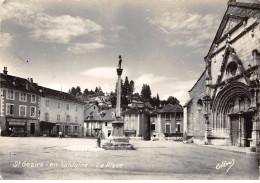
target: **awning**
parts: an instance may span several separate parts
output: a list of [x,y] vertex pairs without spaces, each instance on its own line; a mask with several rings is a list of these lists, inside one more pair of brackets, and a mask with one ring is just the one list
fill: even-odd
[[56,123],[44,121],[41,121],[40,124],[40,128],[53,128],[51,127],[56,126]]

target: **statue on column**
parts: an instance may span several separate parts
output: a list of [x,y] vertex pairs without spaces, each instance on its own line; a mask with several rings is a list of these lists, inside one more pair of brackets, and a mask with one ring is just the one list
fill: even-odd
[[120,54],[119,57],[118,69],[121,69],[122,58]]

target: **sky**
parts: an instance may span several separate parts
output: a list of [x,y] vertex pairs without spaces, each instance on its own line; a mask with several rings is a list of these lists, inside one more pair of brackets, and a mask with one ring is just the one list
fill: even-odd
[[4,66],[8,66],[8,74],[26,78],[31,78],[40,85],[67,92],[72,86],[80,86],[82,90],[86,88],[94,90],[96,86],[101,86],[104,92],[114,91],[117,79],[116,70],[119,55],[122,55],[123,80],[127,77],[135,82],[135,92],[140,92],[143,84],[150,85],[153,97],[158,93],[161,99],[166,99],[170,96],[176,96],[183,105],[189,98],[188,92],[192,87],[205,69],[204,59],[212,42],[227,7],[227,0],[120,0],[99,0],[73,0],[0,0],[0,21],[1,25],[0,40],[0,71]]

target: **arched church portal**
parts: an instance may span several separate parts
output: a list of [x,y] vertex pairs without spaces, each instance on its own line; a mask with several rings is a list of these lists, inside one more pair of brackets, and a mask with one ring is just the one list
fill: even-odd
[[250,146],[250,141],[253,127],[252,122],[252,114],[249,110],[251,103],[251,99],[253,97],[247,85],[239,82],[234,82],[226,85],[217,95],[213,102],[212,107],[212,135],[218,138],[227,139],[226,145],[243,146]]

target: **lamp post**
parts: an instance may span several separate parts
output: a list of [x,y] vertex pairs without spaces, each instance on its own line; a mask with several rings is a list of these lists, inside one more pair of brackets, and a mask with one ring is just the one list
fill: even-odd
[[209,106],[211,101],[210,94],[210,79],[208,76],[206,79],[206,94],[203,98],[203,101],[205,108],[204,107],[205,111],[204,115],[205,121],[205,145],[208,145],[209,144],[208,139],[208,135],[210,135],[210,131],[209,126],[210,125],[209,118]]

